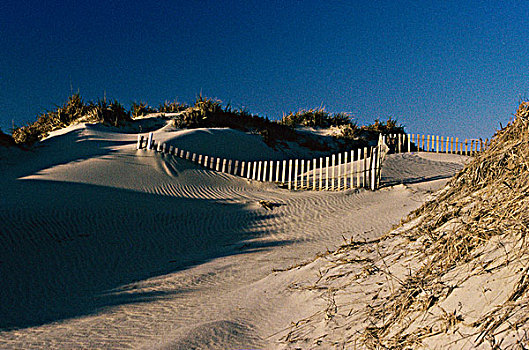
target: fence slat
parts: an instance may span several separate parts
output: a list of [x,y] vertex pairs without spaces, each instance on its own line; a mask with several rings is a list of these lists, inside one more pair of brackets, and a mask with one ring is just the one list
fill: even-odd
[[363,187],[366,188],[367,188],[367,163],[368,159],[367,154],[368,150],[367,147],[364,147],[363,154],[364,152],[364,160],[363,177]]
[[359,188],[361,187],[360,182],[361,184],[361,173],[360,168],[361,160],[361,151],[360,147],[357,151],[356,173],[357,177],[357,182],[356,186]]
[[334,153],[331,157],[332,161],[332,166],[331,189],[334,190],[335,190],[335,181],[336,163],[336,156]]
[[329,190],[329,162],[330,160],[328,156],[326,158],[326,167],[325,190]]
[[295,159],[294,180],[294,189],[297,190],[298,188],[298,172],[299,160],[297,159]]
[[319,180],[319,190],[321,191],[323,188],[323,157],[320,157],[319,160],[319,166],[320,164],[319,170],[320,168],[319,175],[320,173]]
[[289,159],[288,176],[288,187],[290,191],[292,188],[292,159]]
[[340,152],[338,155],[338,159],[337,182],[337,190],[340,190],[341,186],[341,179],[342,173],[341,169],[342,155]]
[[262,161],[260,161],[258,162],[257,175],[257,181],[261,181],[262,165]]
[[280,162],[278,159],[276,162],[276,174],[275,181],[278,182],[279,182],[280,178],[279,179],[280,175]]
[[300,176],[300,188],[303,188],[304,184],[304,173],[305,163],[303,159],[300,160],[301,165]]
[[312,178],[313,187],[313,191],[316,191],[316,172],[317,161],[315,157],[313,160]]
[[346,190],[347,188],[347,164],[349,164],[348,160],[347,162],[347,157],[349,154],[349,152],[344,152],[343,157],[344,158],[343,161],[344,166],[343,171],[343,189]]
[[285,160],[283,160],[282,177],[282,184],[284,185],[286,180],[286,176],[285,178],[286,173],[286,169],[287,161]]

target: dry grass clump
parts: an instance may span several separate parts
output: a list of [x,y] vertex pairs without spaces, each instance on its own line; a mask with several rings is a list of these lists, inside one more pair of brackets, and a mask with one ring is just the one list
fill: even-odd
[[310,289],[332,291],[334,299],[329,304],[335,311],[330,318],[326,309],[294,325],[280,341],[297,344],[302,348],[312,348],[316,344],[324,348],[414,349],[419,348],[460,349],[482,348],[489,349],[529,349],[529,247],[527,241],[529,226],[529,103],[522,103],[514,120],[506,127],[496,133],[488,149],[480,153],[431,200],[415,211],[397,228],[381,238],[366,242],[348,242],[318,265],[320,274]]
[[351,125],[351,116],[346,113],[342,113],[332,114],[326,111],[324,107],[317,108],[306,110],[302,110],[295,112],[289,112],[288,114],[284,115],[280,122],[281,124],[293,127],[297,126],[318,127],[326,128],[333,126]]
[[278,143],[286,141],[298,142],[303,145],[313,150],[328,151],[328,146],[315,140],[303,134],[297,132],[291,127],[274,122],[266,118],[251,114],[245,109],[234,109],[229,105],[223,108],[221,100],[212,99],[204,97],[200,95],[197,99],[194,105],[186,109],[181,113],[174,117],[174,125],[179,128],[194,128],[225,127],[250,132],[258,133],[262,136],[265,143],[273,147]]
[[158,112],[158,110],[150,106],[145,102],[141,101],[137,102],[136,101],[132,103],[131,108],[131,113],[134,118],[152,113],[154,113]]
[[160,104],[158,108],[158,112],[165,113],[174,113],[181,112],[188,108],[189,107],[186,103],[181,103],[175,100],[176,101],[164,101],[164,103]]
[[85,103],[78,93],[68,97],[68,101],[63,106],[59,106],[54,110],[39,115],[34,123],[29,123],[24,126],[16,128],[13,132],[13,138],[17,144],[31,145],[43,138],[50,132],[67,126],[75,122],[100,122],[114,126],[119,126],[122,122],[131,120],[130,114],[120,103],[115,100],[107,101],[106,99],[93,102]]
[[[425,329],[418,320],[431,312],[433,307],[444,300],[462,283],[473,276],[490,273],[497,269],[511,269],[510,274],[518,280],[506,300],[488,313],[465,326],[475,330],[473,340],[477,346],[486,340],[493,347],[497,345],[498,329],[503,333],[529,327],[529,280],[527,273],[529,254],[526,238],[529,228],[529,102],[520,105],[515,119],[505,128],[497,132],[488,149],[481,153],[450,181],[449,185],[434,199],[411,214],[409,220],[415,220],[419,223],[402,235],[410,241],[418,243],[421,258],[417,260],[419,266],[402,284],[400,288],[372,309],[373,325],[364,332],[366,344],[373,348],[396,348],[415,347],[424,339],[446,331],[463,320],[463,316],[445,312],[449,317],[441,317]],[[469,266],[467,273],[454,279],[450,274],[461,266]],[[495,254],[502,258],[482,260]]]

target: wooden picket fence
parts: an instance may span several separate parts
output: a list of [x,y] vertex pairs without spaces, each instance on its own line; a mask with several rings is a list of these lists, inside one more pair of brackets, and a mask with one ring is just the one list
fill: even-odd
[[435,135],[409,134],[390,134],[382,136],[384,141],[395,153],[409,152],[416,151],[457,154],[471,156],[486,149],[489,145],[489,140],[475,139],[468,139],[460,140],[456,137],[447,137]]
[[335,191],[356,188],[367,188],[375,191],[380,185],[380,174],[381,166],[388,149],[381,136],[377,146],[363,148],[312,159],[298,159],[245,161],[233,160],[198,154],[161,143],[157,143],[153,138],[153,133],[149,133],[147,139],[142,135],[138,135],[137,148],[155,151],[185,159],[209,169],[238,176],[257,181],[272,182],[291,190],[320,190]]

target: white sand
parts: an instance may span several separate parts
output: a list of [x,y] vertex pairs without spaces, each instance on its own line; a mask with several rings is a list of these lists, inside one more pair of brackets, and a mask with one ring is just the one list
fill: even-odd
[[[428,154],[406,154],[389,156],[383,171],[383,182],[398,185],[377,191],[313,192],[295,192],[203,169],[183,160],[135,149],[136,135],[100,126],[79,125],[56,133],[43,142],[32,152],[3,151],[0,155],[0,277],[0,349],[38,348],[168,348],[175,349],[275,348],[283,346],[279,341],[291,323],[312,315],[328,305],[319,291],[296,292],[304,281],[318,279],[318,265],[313,263],[283,272],[275,271],[310,262],[320,253],[335,249],[346,239],[367,240],[379,237],[409,212],[420,206],[431,192],[443,186],[447,178],[460,168],[465,157]],[[195,152],[238,159],[278,159],[283,151],[267,148],[258,136],[225,129],[176,131],[167,126],[156,131],[156,139]],[[258,204],[259,199],[283,204],[268,212]],[[303,149],[294,149],[293,154],[303,154]]]

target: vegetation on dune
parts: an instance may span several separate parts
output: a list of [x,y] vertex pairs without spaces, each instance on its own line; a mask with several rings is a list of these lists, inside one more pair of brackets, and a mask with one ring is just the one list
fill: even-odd
[[301,110],[297,112],[289,112],[288,114],[284,115],[280,122],[281,124],[293,127],[297,126],[318,127],[325,128],[333,126],[352,125],[352,119],[350,115],[343,113],[332,114],[326,111],[324,107],[306,110]]
[[226,127],[249,132],[255,132],[260,134],[268,145],[273,146],[279,142],[284,141],[297,141],[301,144],[315,150],[319,150],[323,151],[328,150],[328,146],[318,142],[305,135],[296,132],[292,127],[271,121],[266,118],[250,114],[246,109],[233,109],[230,105],[223,107],[221,101],[199,96],[194,105],[186,109],[174,118],[174,125],[179,128],[197,128],[220,127]]
[[153,107],[142,101],[136,101],[131,104],[130,110],[126,110],[124,106],[117,101],[104,99],[85,103],[78,92],[69,97],[65,104],[45,113],[40,114],[35,122],[13,129],[13,139],[18,144],[31,145],[47,136],[49,132],[80,122],[99,122],[114,126],[118,126],[135,118],[152,113],[178,113],[171,117],[175,126],[179,128],[226,127],[260,134],[265,142],[272,147],[281,142],[290,141],[296,142],[314,150],[325,151],[329,150],[328,146],[314,137],[296,131],[296,126],[323,127],[321,128],[336,127],[340,130],[334,137],[344,148],[359,146],[365,146],[370,139],[377,139],[379,132],[390,133],[396,133],[403,132],[403,127],[398,125],[396,120],[390,119],[384,124],[377,119],[373,125],[359,127],[347,113],[331,114],[320,108],[291,112],[278,121],[272,121],[266,118],[251,114],[247,109],[234,109],[228,104],[225,108],[220,100],[198,96],[194,104],[190,106],[176,101],[166,101],[157,107]]
[[141,101],[137,102],[136,101],[132,103],[131,108],[131,113],[134,118],[152,113],[154,113],[158,111],[154,108],[150,107],[146,102]]
[[[447,188],[434,199],[411,214],[409,220],[415,220],[419,223],[403,233],[403,237],[418,244],[420,250],[409,254],[419,254],[418,268],[402,283],[400,288],[372,308],[373,317],[384,315],[384,321],[378,321],[365,334],[368,344],[374,348],[399,348],[409,346],[419,346],[420,340],[457,328],[463,333],[463,326],[478,346],[486,341],[493,348],[502,341],[498,338],[510,333],[513,339],[517,339],[518,334],[529,331],[529,283],[527,262],[529,258],[529,248],[526,242],[529,226],[529,102],[520,105],[515,118],[509,125],[496,133],[488,149],[480,153],[459,173],[451,180]],[[489,311],[478,313],[474,319],[454,311],[447,319],[442,313],[428,323],[424,321],[426,314],[434,315],[437,306],[450,295],[457,286],[472,278],[494,277],[495,274],[512,276],[515,283],[502,286],[506,292],[506,300],[496,300]],[[459,268],[467,272],[454,279],[444,277]],[[528,344],[529,340],[522,337],[517,344]],[[410,322],[422,318],[422,324]]]
[[175,100],[176,101],[164,101],[164,103],[160,104],[158,108],[158,112],[165,113],[176,113],[181,112],[188,108],[189,107],[186,103],[181,103]]
[[62,106],[58,106],[55,110],[49,111],[38,116],[36,122],[13,129],[13,138],[17,144],[31,145],[43,138],[47,136],[49,132],[68,126],[76,122],[99,122],[114,126],[118,126],[123,122],[131,120],[130,114],[118,101],[114,100],[107,101],[106,99],[85,103],[78,93],[69,97],[67,102]]

